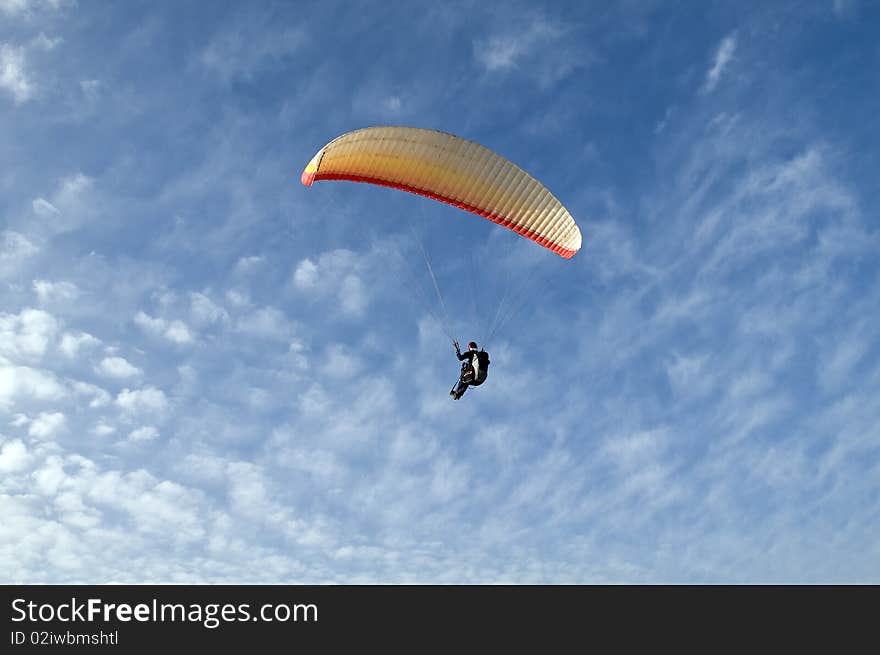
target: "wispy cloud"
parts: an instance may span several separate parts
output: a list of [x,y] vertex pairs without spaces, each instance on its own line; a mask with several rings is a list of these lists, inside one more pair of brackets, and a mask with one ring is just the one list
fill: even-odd
[[21,47],[16,47],[9,44],[1,44],[0,49],[0,87],[11,94],[16,104],[22,104],[33,98],[36,92],[35,86],[25,71],[25,49]]
[[32,202],[32,206],[34,213],[40,216],[47,217],[60,214],[61,212],[53,204],[42,198],[37,198]]
[[534,16],[527,25],[505,26],[503,20],[500,26],[493,25],[488,35],[473,42],[473,55],[478,65],[489,74],[497,75],[517,73],[524,73],[542,87],[550,87],[577,69],[589,65],[593,59],[588,50],[574,39],[565,25],[542,16]]
[[192,318],[196,325],[202,327],[218,323],[228,322],[230,318],[228,311],[218,304],[207,295],[202,293],[194,292],[190,294],[190,310]]
[[42,9],[53,10],[57,10],[68,5],[73,4],[76,0],[0,0],[0,11],[8,15],[13,16],[27,14]]
[[[304,14],[288,8],[210,13],[202,36],[184,32],[176,10],[109,13],[98,32],[33,21],[38,4],[18,2],[24,75],[40,87],[64,78],[66,102],[18,105],[7,87],[0,103],[24,128],[4,134],[14,158],[0,164],[0,513],[0,576],[15,582],[647,582],[855,581],[875,578],[877,505],[868,489],[880,470],[880,343],[872,330],[878,305],[874,182],[865,174],[870,142],[851,116],[869,114],[870,96],[836,71],[865,52],[858,40],[839,40],[819,20],[769,36],[764,9],[749,8],[736,23],[709,6],[701,16],[729,35],[708,54],[674,6],[659,7],[634,30],[625,11],[511,4],[506,14],[435,5],[410,24],[397,12],[357,16],[322,3]],[[498,147],[540,175],[576,215],[586,238],[584,252],[566,262],[489,222],[423,198],[348,184],[303,190],[296,176],[316,147],[338,132],[392,119],[451,131]],[[428,245],[451,315],[467,327],[525,271],[547,277],[490,345],[490,381],[455,403],[447,397],[459,365],[435,321],[408,299],[410,277],[394,258],[416,206],[439,228]],[[93,79],[99,79],[101,121],[69,116]],[[131,40],[168,39],[146,65]],[[831,84],[850,100],[832,103],[812,90]],[[789,46],[813,53],[790,75]],[[820,57],[812,37],[826,37]]]
[[734,57],[737,45],[737,35],[734,33],[723,38],[716,51],[712,65],[707,73],[704,88],[708,92],[714,91],[725,71],[729,66]]
[[0,0],[0,10],[9,15],[13,15],[24,12],[35,0]]
[[[52,51],[62,43],[63,39],[59,37],[52,38],[41,32],[24,44],[0,43],[0,88],[11,94],[14,105],[22,105],[36,98],[39,90],[38,85],[34,80],[35,73],[30,65],[31,56]],[[4,0],[0,7],[0,15],[13,16],[29,16],[35,8],[46,6],[51,3],[30,3],[17,0]]]
[[832,4],[834,15],[841,19],[849,19],[856,15],[857,15],[859,7],[859,0],[833,0],[833,4]]
[[46,280],[33,280],[33,287],[41,303],[65,302],[75,300],[79,294],[79,288],[74,284],[66,281],[54,282]]
[[396,96],[389,96],[383,103],[385,107],[389,112],[393,113],[397,113],[401,110],[403,103],[400,97],[395,95]]
[[8,277],[18,272],[25,260],[39,252],[39,247],[24,235],[13,231],[7,230],[0,233],[0,277]]
[[200,57],[201,64],[207,69],[226,81],[241,79],[250,80],[264,71],[276,68],[290,61],[302,48],[308,39],[307,32],[298,28],[290,28],[279,31],[273,30],[254,17],[246,17],[242,22],[215,35]]
[[62,43],[63,43],[63,39],[59,37],[51,38],[41,32],[29,42],[30,47],[33,48],[48,52],[54,49]]
[[260,256],[246,256],[248,257],[243,257],[238,260],[235,266],[236,273],[242,274],[246,274],[252,271],[257,267],[264,262],[264,258]]
[[536,50],[555,42],[561,35],[563,31],[560,27],[541,18],[530,23],[526,30],[512,31],[508,34],[491,36],[483,40],[477,41],[474,46],[474,55],[478,62],[490,72],[503,71],[515,67]]
[[316,300],[325,301],[332,298],[336,307],[345,315],[356,317],[363,315],[370,301],[370,290],[364,278],[375,275],[375,253],[359,255],[350,250],[340,249],[323,253],[315,260],[307,258],[298,263],[292,275],[293,286],[300,292]]
[[132,431],[129,435],[129,440],[136,442],[140,442],[153,441],[159,437],[159,431],[153,426],[143,426]]

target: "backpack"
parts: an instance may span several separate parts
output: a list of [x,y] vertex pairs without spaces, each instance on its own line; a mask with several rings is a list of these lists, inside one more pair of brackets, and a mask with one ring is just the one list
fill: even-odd
[[487,352],[481,350],[476,353],[476,359],[474,367],[475,371],[475,379],[471,384],[474,386],[478,386],[486,380],[488,372],[488,367],[490,363],[490,360]]

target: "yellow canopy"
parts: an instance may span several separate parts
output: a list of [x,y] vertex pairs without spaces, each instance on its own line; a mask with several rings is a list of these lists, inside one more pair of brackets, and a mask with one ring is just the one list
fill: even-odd
[[346,180],[387,186],[439,200],[487,218],[532,240],[566,258],[570,258],[581,248],[582,238],[578,226],[563,205],[538,181],[511,162],[481,145],[441,131],[407,127],[371,127],[347,133],[330,142],[315,155],[302,173],[301,182],[308,187],[317,180]]

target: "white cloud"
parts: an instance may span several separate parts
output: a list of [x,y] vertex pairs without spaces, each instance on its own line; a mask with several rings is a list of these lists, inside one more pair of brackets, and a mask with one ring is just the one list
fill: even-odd
[[770,360],[763,363],[764,370],[760,370],[754,369],[745,371],[726,380],[729,397],[737,401],[742,401],[746,400],[751,401],[770,390],[773,381],[772,376],[773,362]]
[[705,272],[717,276],[728,273],[761,254],[801,244],[808,238],[810,221],[816,212],[823,211],[838,221],[853,214],[852,200],[828,172],[825,157],[820,149],[809,148],[789,160],[755,167],[737,183],[731,187],[731,194],[722,201],[714,215],[718,219],[705,222],[696,232],[694,243],[698,248],[706,247],[711,250],[705,258]]
[[476,40],[473,45],[473,54],[477,64],[490,74],[526,73],[543,88],[556,83],[577,68],[589,64],[592,58],[583,45],[571,38],[570,31],[565,26],[538,16],[533,16],[525,28],[519,26],[506,28],[502,27],[489,36]]
[[137,325],[147,332],[166,339],[172,342],[180,345],[192,343],[194,339],[192,334],[186,324],[179,320],[174,320],[170,321],[160,318],[155,318],[150,316],[143,311],[139,311],[134,320]]
[[51,10],[55,10],[75,2],[77,0],[0,0],[0,11],[8,15],[13,16],[32,13],[41,8],[46,8]]
[[143,371],[123,358],[117,356],[104,358],[96,368],[96,372],[108,377],[119,379],[124,379],[142,375]]
[[165,331],[164,336],[169,340],[180,345],[192,343],[194,339],[187,325],[179,320],[174,320],[169,323],[168,327]]
[[294,368],[304,370],[310,366],[306,354],[309,348],[301,340],[293,339],[290,344],[288,350],[288,358]]
[[239,274],[246,274],[253,271],[264,262],[264,258],[260,256],[247,256],[239,259],[235,266],[235,272]]
[[53,282],[45,280],[34,280],[33,287],[41,303],[63,302],[75,300],[79,294],[79,290],[75,284],[65,281],[57,282]]
[[30,462],[30,457],[26,447],[21,440],[17,439],[3,443],[0,447],[0,472],[5,473],[14,473],[26,469]]
[[9,15],[16,15],[24,12],[33,4],[34,0],[0,0],[0,11],[1,11]]
[[877,339],[874,336],[874,324],[872,320],[869,328],[866,322],[859,323],[842,332],[838,338],[824,348],[820,358],[820,367],[818,373],[819,382],[823,389],[830,391],[838,390],[854,380],[854,372]]
[[35,93],[35,88],[33,84],[28,78],[25,72],[25,57],[23,48],[3,44],[0,48],[0,88],[4,89],[11,93],[16,104],[21,104],[31,99]]
[[112,398],[108,392],[99,386],[79,381],[75,381],[72,386],[75,392],[80,395],[91,397],[89,403],[89,407],[94,408],[100,408],[106,406],[111,402]]
[[64,414],[60,412],[43,412],[31,421],[28,431],[29,436],[43,440],[51,439],[63,428],[66,422],[66,418]]
[[191,312],[192,318],[196,325],[200,326],[204,326],[220,322],[225,322],[229,320],[229,315],[226,310],[214,302],[205,294],[195,292],[190,294]]
[[62,337],[58,346],[60,351],[67,357],[72,359],[76,357],[82,349],[89,349],[97,346],[102,342],[98,339],[88,333],[81,332],[77,333],[65,333]]
[[301,289],[310,289],[316,287],[318,280],[318,269],[315,263],[308,258],[306,258],[299,263],[294,273],[293,279],[295,286]]
[[229,289],[225,295],[227,299],[233,306],[240,307],[246,307],[250,304],[250,300],[246,292],[236,289]]
[[[187,544],[207,541],[206,529],[224,516],[213,511],[210,503],[201,492],[155,476],[144,470],[131,471],[105,470],[82,456],[52,456],[45,459],[32,475],[33,483],[0,495],[0,510],[5,518],[0,529],[0,546],[5,552],[14,551],[15,558],[0,558],[0,574],[4,579],[19,580],[27,575],[23,571],[30,570],[35,579],[46,581],[62,579],[82,579],[92,573],[109,582],[140,579],[168,581],[178,574],[176,565],[154,569],[152,564],[136,555],[145,548],[163,550],[169,546],[185,554]],[[107,568],[107,561],[130,561],[134,558],[144,564],[136,573],[124,566]],[[216,536],[233,533],[222,522]]]
[[340,306],[345,314],[352,316],[362,316],[368,304],[368,296],[363,282],[360,277],[354,274],[346,275],[342,281],[339,293]]
[[24,414],[16,414],[10,424],[16,427],[20,427],[29,423],[30,419]]
[[23,310],[18,314],[10,314],[0,313],[0,354],[9,357],[34,359],[42,357],[45,353],[51,341],[56,337],[58,330],[58,323],[52,315],[42,310],[28,308]]
[[375,253],[359,255],[348,249],[338,249],[321,254],[316,262],[309,258],[302,260],[297,266],[292,277],[293,286],[301,292],[318,299],[330,299],[335,301],[334,305],[346,315],[353,317],[363,316],[371,297],[363,277],[373,274],[379,255]]
[[147,387],[143,389],[135,390],[125,389],[119,393],[116,399],[117,405],[125,411],[131,413],[138,413],[142,412],[162,414],[168,409],[169,403],[165,393],[161,390],[154,387]]
[[227,31],[214,37],[201,56],[201,64],[227,82],[236,79],[251,79],[262,71],[270,69],[297,53],[309,39],[306,30],[290,28],[279,30],[267,25],[237,23],[234,30]]
[[331,399],[323,388],[319,384],[315,383],[310,386],[305,392],[301,392],[298,397],[297,404],[303,414],[309,417],[314,417],[321,418],[325,417],[332,407]]
[[523,42],[522,44],[514,34],[506,37],[495,36],[479,44],[475,49],[475,55],[479,63],[491,72],[511,68],[515,65],[516,59],[528,50]]
[[135,442],[150,441],[156,439],[159,435],[158,430],[153,426],[143,426],[132,431],[129,435],[129,440]]
[[[869,323],[855,331],[859,317],[874,317],[877,297],[857,311],[850,299],[873,291],[876,238],[868,248],[856,223],[832,233],[824,227],[853,212],[828,179],[860,184],[824,152],[783,161],[757,149],[797,151],[796,128],[778,134],[744,130],[753,122],[748,103],[738,104],[739,118],[709,124],[698,113],[721,99],[702,95],[697,108],[681,105],[657,141],[644,143],[656,175],[639,177],[618,206],[586,188],[608,177],[589,175],[578,197],[594,245],[588,257],[571,261],[492,350],[494,379],[456,404],[446,397],[458,367],[438,335],[412,334],[417,319],[400,303],[401,321],[371,319],[356,331],[333,324],[334,314],[365,315],[387,261],[361,251],[324,256],[300,242],[289,268],[288,298],[270,300],[274,260],[240,259],[233,274],[205,282],[205,270],[225,270],[259,241],[209,232],[195,272],[189,262],[155,261],[151,239],[165,222],[127,221],[122,239],[36,239],[48,252],[10,267],[15,283],[0,282],[5,311],[15,314],[30,302],[61,300],[63,279],[81,284],[80,302],[57,309],[57,332],[24,355],[21,321],[8,325],[0,352],[0,420],[25,449],[0,437],[0,480],[0,579],[27,582],[123,581],[411,582],[753,581],[780,564],[826,580],[859,578],[874,562],[870,481],[878,479],[877,346]],[[10,212],[23,203],[29,230],[64,220],[73,205],[53,195],[27,204],[42,192],[18,187],[19,173],[0,170],[0,187],[11,189]],[[100,211],[150,219],[155,199],[111,185],[132,162],[115,161],[109,149]],[[500,40],[482,68],[520,88],[545,61],[539,47],[524,53]],[[211,206],[222,221],[254,220],[267,196],[231,175],[212,176],[230,182]],[[156,387],[141,389],[143,377],[96,386],[73,378],[113,355],[141,364]],[[146,334],[182,341],[211,331],[211,348],[135,355]],[[182,195],[159,204],[202,220],[199,197]],[[817,427],[812,419],[856,385],[863,389]],[[660,149],[673,142],[682,158],[709,141],[688,171]],[[253,140],[253,116],[217,125],[216,137],[243,127]],[[229,149],[242,169],[254,173],[247,149]],[[29,428],[56,435],[54,441],[27,441]],[[584,40],[604,34],[598,25],[579,31]],[[821,466],[829,471],[819,485],[810,474]],[[721,92],[736,58],[719,73]],[[14,359],[40,356],[29,370]],[[259,236],[253,231],[221,229],[218,233]],[[73,395],[56,404],[47,390]],[[689,175],[704,187],[674,184]],[[380,106],[393,87],[375,90]],[[67,417],[53,433],[51,414]],[[699,86],[711,61],[695,70]],[[822,387],[823,369],[838,383]],[[690,65],[675,79],[692,81]],[[60,382],[41,366],[64,372]],[[484,74],[476,86],[498,81]]]
[[57,189],[50,199],[38,198],[32,202],[33,211],[43,220],[39,222],[42,230],[51,234],[57,234],[72,231],[93,218],[94,213],[95,187],[94,179],[80,172],[63,177],[59,182]]
[[239,318],[237,324],[237,330],[249,336],[273,340],[284,341],[289,340],[294,330],[294,326],[281,311],[273,307],[265,307]]
[[656,460],[664,451],[668,438],[665,430],[654,430],[625,435],[616,435],[605,440],[601,450],[607,456],[618,466],[628,469],[640,469]]
[[85,97],[89,99],[95,99],[99,94],[101,87],[101,81],[94,79],[89,80],[84,80],[80,81],[80,87]]
[[31,202],[34,213],[42,217],[49,217],[61,214],[60,210],[51,203],[42,198],[38,198]]
[[52,50],[62,43],[63,39],[59,37],[54,38],[50,38],[41,32],[41,33],[32,39],[30,43],[30,47],[42,50],[47,52]]
[[93,187],[94,179],[82,173],[76,173],[62,179],[60,187],[57,196],[61,201],[77,199],[81,193]]
[[160,318],[155,318],[150,316],[143,311],[139,311],[134,318],[134,323],[144,330],[155,335],[162,335],[166,327],[166,321]]
[[329,346],[324,356],[315,361],[314,369],[317,375],[322,378],[326,377],[332,379],[349,379],[355,376],[363,369],[363,365],[359,358],[343,346],[336,344]]
[[[63,491],[56,496],[53,501],[54,508],[58,515],[60,522],[68,526],[82,530],[92,529],[100,525],[102,517],[102,513],[94,508],[86,505],[78,491]],[[68,553],[56,549],[57,557],[63,558],[63,563],[57,564],[61,568],[69,568],[76,570],[82,566],[79,558]],[[69,546],[76,547],[75,541]]]
[[38,490],[45,495],[53,496],[61,486],[66,478],[63,466],[62,460],[59,456],[53,455],[46,459],[40,467],[32,474]]
[[153,297],[161,309],[170,309],[178,303],[178,295],[177,291],[165,288],[160,291],[153,292]]
[[346,472],[346,468],[334,453],[319,449],[288,448],[281,450],[278,454],[278,460],[285,466],[312,474],[322,479],[332,479],[339,480],[343,478]]
[[711,390],[714,385],[714,376],[709,375],[705,368],[709,356],[703,355],[696,355],[688,356],[676,355],[674,361],[668,364],[666,368],[670,381],[677,391],[684,396],[702,395]]
[[443,503],[447,503],[465,494],[472,485],[472,472],[467,464],[448,457],[442,457],[432,462],[431,480],[427,490],[433,498]]
[[710,92],[715,89],[723,73],[733,58],[737,44],[736,34],[731,34],[723,38],[715,54],[713,64],[707,73],[705,84],[705,90]]
[[94,428],[90,431],[97,436],[101,437],[105,437],[113,434],[116,432],[116,428],[113,426],[103,422],[101,422],[94,426]]
[[39,252],[39,248],[35,245],[22,234],[12,231],[3,231],[0,235],[0,277],[7,277],[11,275],[19,273],[24,261],[28,258]]

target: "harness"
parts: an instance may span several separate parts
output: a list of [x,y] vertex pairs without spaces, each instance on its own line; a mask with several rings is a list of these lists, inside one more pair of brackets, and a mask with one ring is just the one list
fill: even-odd
[[486,380],[490,361],[488,355],[485,351],[480,350],[473,355],[469,360],[462,361],[461,376],[462,383],[472,386],[479,386]]

